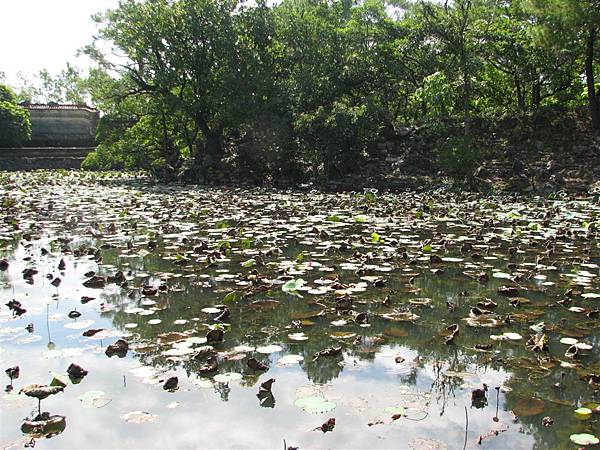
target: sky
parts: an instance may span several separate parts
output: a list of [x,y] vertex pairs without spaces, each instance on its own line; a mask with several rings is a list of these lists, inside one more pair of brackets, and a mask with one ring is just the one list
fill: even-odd
[[17,84],[17,73],[21,72],[30,79],[43,68],[54,74],[64,68],[67,62],[76,67],[87,68],[92,63],[85,56],[76,57],[77,50],[91,42],[97,27],[89,16],[117,6],[119,0],[0,0],[0,72],[4,72],[6,77],[5,82],[12,85]]

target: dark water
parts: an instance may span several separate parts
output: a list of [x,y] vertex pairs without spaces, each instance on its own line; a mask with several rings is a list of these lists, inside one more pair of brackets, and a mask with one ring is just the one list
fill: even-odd
[[[402,448],[419,449],[506,448],[517,449],[578,448],[568,438],[574,433],[600,434],[598,414],[583,417],[573,412],[580,407],[596,408],[599,395],[593,376],[599,374],[598,341],[599,248],[595,225],[600,207],[594,200],[456,197],[448,194],[351,195],[203,189],[154,185],[139,180],[49,173],[0,175],[0,258],[8,261],[9,269],[0,273],[0,367],[21,367],[12,392],[0,398],[0,447],[20,447],[34,439],[36,448],[281,448],[284,444],[306,448]],[[64,430],[22,433],[23,420],[37,416],[37,400],[17,393],[28,384],[49,384],[55,376],[68,383],[62,392],[42,400],[40,410],[66,417]],[[103,288],[83,287],[88,271],[107,278],[122,270],[127,281],[107,279]],[[107,357],[105,349],[121,337],[130,344],[126,358]],[[72,362],[90,372],[75,385],[63,375]],[[215,324],[225,330],[223,342],[206,347],[205,336]],[[526,343],[539,330],[548,342],[539,351]],[[16,298],[27,311],[17,318],[4,304]],[[229,318],[215,322],[219,312],[204,309],[227,302]],[[291,278],[307,282],[295,292],[284,292],[282,286]],[[559,341],[565,337],[578,341],[577,355],[565,355],[570,346]],[[261,383],[274,377],[271,393],[257,397]],[[201,375],[200,368],[212,360],[217,361],[218,371]],[[248,359],[253,357],[268,366],[268,371],[250,369]],[[321,404],[300,408],[304,397],[321,397]],[[163,390],[165,380],[178,376],[178,390]],[[314,430],[330,418],[336,418],[333,431]],[[485,397],[473,400],[473,391],[485,385],[489,386]],[[339,347],[339,354],[315,356],[320,351]],[[22,277],[26,267],[39,271],[30,279]],[[454,339],[448,339],[452,323],[460,328]],[[91,338],[81,334],[89,329],[103,329]],[[515,288],[510,297],[499,293],[503,287]],[[74,320],[67,316],[74,309],[82,315]],[[57,288],[50,283],[56,276],[62,280]],[[11,380],[2,373],[4,386]]]

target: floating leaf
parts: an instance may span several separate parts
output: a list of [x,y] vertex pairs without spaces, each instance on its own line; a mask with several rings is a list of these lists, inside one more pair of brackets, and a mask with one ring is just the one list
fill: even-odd
[[310,396],[297,399],[294,404],[298,407],[309,413],[317,414],[332,411],[337,405],[333,402],[329,401],[321,396]]
[[161,352],[162,355],[167,356],[182,356],[195,353],[194,349],[190,347],[179,346]]
[[588,408],[582,407],[579,408],[574,411],[574,412],[576,415],[581,416],[586,418],[592,415],[592,410]]
[[91,320],[86,320],[68,323],[64,325],[65,328],[77,330],[88,328],[93,324],[95,323],[95,321],[90,319]]
[[255,266],[257,262],[256,263],[256,259],[249,259],[241,263],[242,267],[246,268],[250,268]]
[[544,322],[540,322],[536,324],[530,326],[530,329],[537,333],[542,332],[545,330],[545,324]]
[[515,415],[521,417],[528,417],[538,415],[545,411],[545,401],[535,398],[531,398],[529,399],[519,399],[515,406],[512,410]]
[[72,384],[67,374],[59,374],[51,371],[52,379],[50,383],[50,386],[60,386],[65,387],[70,384]]
[[291,340],[296,341],[305,341],[309,339],[304,333],[300,332],[301,333],[294,333],[288,334],[288,338]]
[[256,350],[259,353],[265,354],[269,354],[279,352],[283,350],[282,346],[276,345],[269,345],[265,346],[257,347]]
[[225,295],[223,299],[223,303],[228,304],[233,303],[237,300],[237,296],[236,292],[232,291]]
[[578,445],[582,445],[584,446],[591,445],[595,445],[599,443],[600,443],[600,440],[595,436],[590,434],[584,433],[582,434],[573,434],[570,436],[570,440],[574,443]]
[[384,410],[386,413],[394,415],[398,414],[402,415],[406,415],[407,411],[406,408],[394,406],[392,407],[386,407]]
[[143,424],[141,423],[151,423],[155,422],[158,417],[157,415],[154,415],[147,412],[139,411],[133,411],[123,415],[119,417],[127,423]]
[[277,366],[282,367],[287,366],[294,365],[304,360],[304,357],[300,355],[286,355],[282,357],[277,361]]
[[519,340],[523,338],[520,334],[512,332],[506,332],[502,334],[510,340]]
[[288,293],[299,296],[298,292],[297,291],[302,288],[305,284],[305,281],[302,279],[294,279],[286,282],[282,287],[282,291]]
[[346,325],[348,322],[346,320],[342,319],[334,321],[332,321],[330,325],[338,327]]
[[91,390],[78,397],[81,402],[83,407],[88,408],[101,408],[105,406],[111,402],[111,399],[107,397],[104,391],[96,390]]
[[216,375],[212,378],[217,382],[224,383],[227,383],[231,381],[237,381],[243,378],[242,374],[233,372],[228,372],[230,373],[225,373]]

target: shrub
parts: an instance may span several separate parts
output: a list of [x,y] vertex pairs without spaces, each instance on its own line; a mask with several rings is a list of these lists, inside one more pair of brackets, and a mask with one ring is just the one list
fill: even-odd
[[301,149],[304,156],[313,167],[313,175],[321,176],[327,179],[336,179],[353,172],[358,172],[370,146],[381,132],[383,127],[375,109],[365,104],[353,105],[343,101],[336,101],[330,106],[317,108],[314,112],[301,114],[294,124],[294,130],[299,140]]
[[0,147],[7,147],[22,146],[23,142],[29,139],[31,135],[31,124],[29,118],[29,113],[26,109],[22,108],[16,104],[16,95],[7,87],[0,84]]
[[481,153],[479,149],[471,143],[469,139],[462,137],[460,138],[451,138],[444,144],[440,150],[439,158],[440,166],[445,173],[455,178],[459,178],[471,175],[481,159]]

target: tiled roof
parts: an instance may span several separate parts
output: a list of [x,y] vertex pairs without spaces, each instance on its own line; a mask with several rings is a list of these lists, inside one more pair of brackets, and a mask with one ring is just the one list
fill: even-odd
[[85,105],[60,104],[56,103],[44,104],[22,103],[21,106],[33,110],[83,110],[91,112],[98,112],[98,110],[92,107]]

